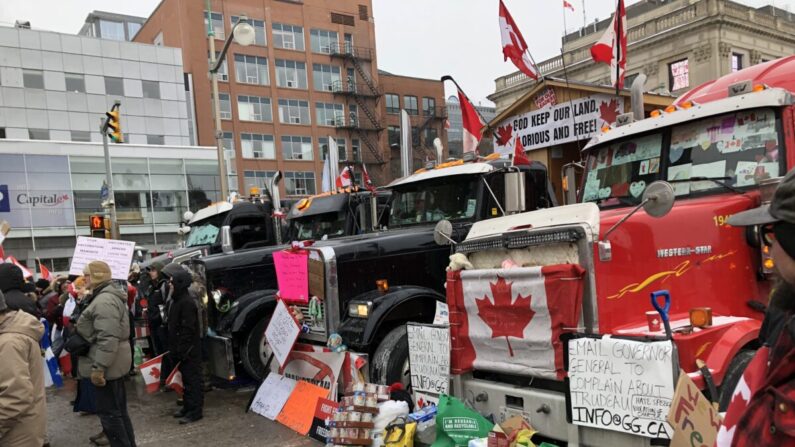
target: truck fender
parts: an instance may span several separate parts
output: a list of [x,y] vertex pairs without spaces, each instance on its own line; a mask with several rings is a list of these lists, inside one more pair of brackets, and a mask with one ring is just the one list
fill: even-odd
[[[429,288],[414,286],[393,287],[386,294],[370,292],[351,301],[363,299],[373,302],[372,315],[368,318],[361,335],[360,344],[369,346],[384,327],[389,327],[390,323],[397,322],[403,323],[411,321],[426,323],[432,322],[435,312],[437,301],[445,302],[445,296]],[[341,326],[342,327],[351,320],[357,320],[349,317]]]
[[730,363],[738,353],[741,350],[758,339],[761,323],[762,322],[752,319],[747,320],[734,323],[721,337],[715,344],[706,360],[706,364],[710,369],[716,386],[720,386],[722,383]]
[[251,292],[236,299],[238,310],[232,325],[232,333],[235,334],[247,330],[251,327],[269,311],[275,307],[277,290],[271,289],[265,289]]

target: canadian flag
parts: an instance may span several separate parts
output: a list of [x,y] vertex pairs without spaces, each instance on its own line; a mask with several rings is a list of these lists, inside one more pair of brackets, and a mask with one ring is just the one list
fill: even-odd
[[623,82],[625,73],[627,58],[627,37],[626,14],[623,0],[618,0],[617,10],[610,25],[597,43],[592,46],[590,50],[594,61],[598,63],[605,63],[610,65],[611,78],[612,84],[618,88],[623,88]]
[[[716,447],[728,447],[732,445],[737,426],[749,404],[752,396],[763,386],[765,379],[769,357],[769,347],[761,347],[749,363],[734,390],[722,424],[718,432],[715,444]],[[760,445],[766,444],[760,440]]]
[[142,363],[139,365],[139,369],[144,380],[147,393],[154,393],[158,391],[160,385],[160,381],[162,370],[162,363],[165,353],[152,359]]
[[537,80],[539,76],[539,73],[529,54],[528,47],[515,22],[505,6],[502,0],[500,0],[499,17],[499,26],[500,26],[504,60],[510,59],[518,69],[532,79]]
[[177,364],[172,371],[168,377],[166,381],[166,386],[173,389],[177,394],[182,395],[184,392],[184,386],[181,373],[179,369],[180,363]]
[[563,4],[564,8],[567,8],[570,9],[573,13],[575,10],[572,4],[566,0],[563,0]]
[[470,270],[447,272],[447,299],[449,308],[452,348],[451,366],[453,373],[458,374],[474,369],[512,374],[529,374],[536,377],[558,380],[564,378],[563,342],[559,339],[565,328],[576,327],[580,316],[584,269],[574,263],[540,267]]
[[347,187],[352,185],[352,174],[349,166],[346,166],[339,175],[336,179],[336,187],[338,188]]
[[517,136],[515,145],[513,161],[513,166],[526,165],[530,165],[531,163],[527,157],[525,153],[524,148],[522,144],[519,136]]
[[52,276],[51,273],[43,263],[39,260],[40,275],[40,278],[50,281],[52,280]]
[[26,278],[31,278],[34,276],[33,275],[29,269],[28,269],[23,265],[13,256],[8,256],[5,261],[7,263],[11,263],[15,265],[21,269],[23,273],[23,277]]
[[363,162],[362,167],[362,178],[365,188],[372,192],[376,190],[370,178],[366,168],[366,166]]
[[458,93],[462,115],[463,129],[463,152],[476,152],[478,144],[482,137],[481,129],[486,125],[481,119],[474,107],[463,92],[459,88]]

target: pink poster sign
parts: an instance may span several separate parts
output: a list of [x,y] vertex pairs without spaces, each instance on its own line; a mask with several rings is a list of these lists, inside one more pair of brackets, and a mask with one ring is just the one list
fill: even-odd
[[295,251],[286,250],[273,253],[279,291],[279,296],[288,303],[308,304],[309,300],[308,267],[308,252],[303,250]]

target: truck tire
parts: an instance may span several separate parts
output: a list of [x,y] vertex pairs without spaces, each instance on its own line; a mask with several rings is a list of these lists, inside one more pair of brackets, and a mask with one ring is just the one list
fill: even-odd
[[401,382],[407,390],[410,382],[408,337],[405,325],[400,325],[389,332],[380,343],[373,356],[372,367],[372,378],[374,382],[386,385],[390,385],[396,382]]
[[240,356],[245,370],[252,378],[258,381],[264,380],[269,372],[266,369],[266,363],[272,352],[265,337],[265,331],[272,316],[267,315],[255,324],[249,332],[245,336],[243,340]]
[[725,412],[731,401],[735,389],[746,368],[757,351],[745,349],[739,352],[730,363],[720,389],[719,411]]

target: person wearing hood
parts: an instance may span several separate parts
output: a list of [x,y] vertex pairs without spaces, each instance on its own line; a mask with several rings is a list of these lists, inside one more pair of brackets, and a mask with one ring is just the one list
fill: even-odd
[[25,292],[23,288],[26,284],[22,270],[17,266],[11,263],[0,264],[0,291],[4,292],[7,307],[11,310],[21,310],[30,314],[37,318],[40,316],[36,301],[31,299]]
[[46,408],[43,363],[39,342],[44,332],[44,327],[36,318],[25,312],[9,308],[2,292],[0,292],[0,358],[3,362],[3,366],[0,370],[0,445],[7,447],[16,447],[41,446],[45,444],[46,422]]
[[179,369],[182,375],[184,390],[183,407],[174,414],[182,425],[200,420],[203,416],[203,393],[201,365],[201,338],[200,311],[196,297],[189,290],[193,281],[190,272],[181,267],[166,272],[170,283],[172,303],[169,311],[167,323],[168,327],[170,355],[174,364],[179,363]]
[[165,266],[162,262],[156,261],[146,268],[149,278],[149,286],[146,295],[147,303],[146,308],[147,320],[152,338],[155,357],[165,352],[167,348],[167,330],[163,325],[164,321],[163,319],[168,291],[166,280],[161,272]]
[[81,378],[89,377],[96,388],[96,410],[105,434],[112,447],[132,447],[136,445],[133,427],[127,409],[127,400],[124,379],[130,369],[132,356],[128,340],[130,332],[126,291],[112,283],[112,273],[108,264],[102,261],[91,261],[84,269],[84,276],[92,291],[85,299],[85,304],[75,325],[76,332],[91,344],[87,354],[78,358],[78,373]]

